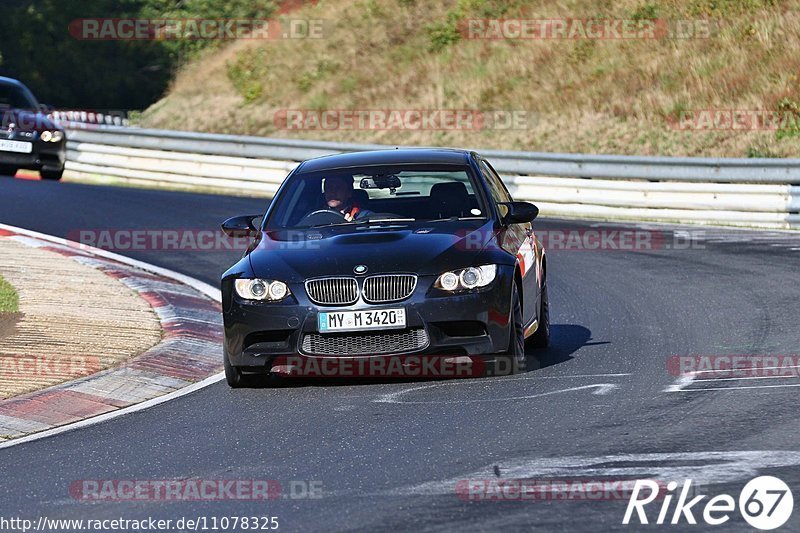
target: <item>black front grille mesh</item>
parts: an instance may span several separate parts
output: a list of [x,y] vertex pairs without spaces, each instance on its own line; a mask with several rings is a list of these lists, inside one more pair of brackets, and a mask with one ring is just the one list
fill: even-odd
[[361,333],[323,334],[313,333],[307,334],[303,337],[302,346],[302,351],[307,354],[316,355],[347,356],[381,355],[409,353],[426,348],[429,343],[429,338],[424,329],[410,329],[397,332],[387,333]]

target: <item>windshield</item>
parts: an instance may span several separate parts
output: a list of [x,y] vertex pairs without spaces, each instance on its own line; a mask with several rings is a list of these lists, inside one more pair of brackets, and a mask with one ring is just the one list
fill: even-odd
[[294,174],[276,200],[276,205],[265,225],[266,230],[316,227],[361,223],[435,221],[487,217],[487,211],[468,167],[440,165],[414,165],[397,167],[362,167],[320,172]]
[[34,98],[28,92],[15,85],[5,84],[0,84],[0,107],[14,108],[19,109],[36,109],[38,105]]

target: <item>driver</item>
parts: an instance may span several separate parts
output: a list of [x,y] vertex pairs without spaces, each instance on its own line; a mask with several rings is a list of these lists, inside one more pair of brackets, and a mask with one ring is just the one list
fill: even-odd
[[359,220],[368,217],[372,212],[359,206],[353,197],[353,179],[346,176],[333,176],[325,179],[324,190],[324,196],[327,207],[332,210],[341,213],[347,221]]

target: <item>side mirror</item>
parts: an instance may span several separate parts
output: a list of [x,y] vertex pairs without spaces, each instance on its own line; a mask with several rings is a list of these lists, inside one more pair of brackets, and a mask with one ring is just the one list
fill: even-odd
[[527,202],[507,202],[502,204],[508,207],[508,212],[503,219],[503,224],[530,223],[539,215],[539,209],[534,204]]
[[222,225],[222,229],[225,234],[232,238],[243,237],[251,237],[258,231],[252,222],[262,215],[246,215],[244,216],[239,216],[228,219]]

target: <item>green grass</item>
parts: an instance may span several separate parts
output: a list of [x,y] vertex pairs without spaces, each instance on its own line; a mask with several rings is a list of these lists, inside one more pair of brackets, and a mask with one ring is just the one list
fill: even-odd
[[16,290],[4,279],[0,276],[0,313],[12,313],[18,311],[18,296]]

